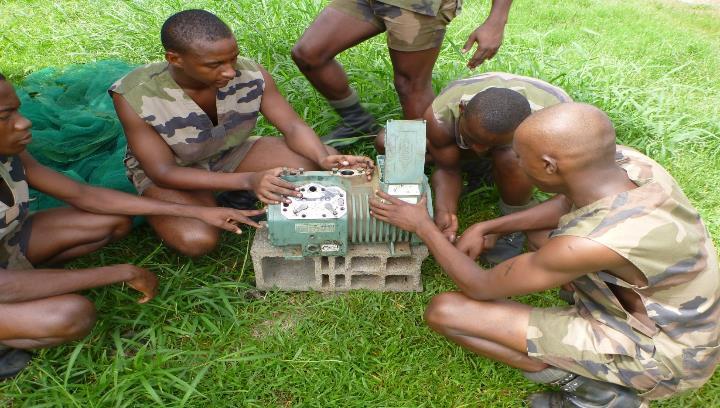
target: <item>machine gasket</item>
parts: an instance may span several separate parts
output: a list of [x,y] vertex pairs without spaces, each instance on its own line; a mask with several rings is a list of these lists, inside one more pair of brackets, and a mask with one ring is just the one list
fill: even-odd
[[337,219],[343,217],[347,212],[347,195],[345,190],[337,186],[327,186],[313,182],[299,186],[302,197],[288,197],[291,202],[281,204],[281,214],[288,219],[310,220]]

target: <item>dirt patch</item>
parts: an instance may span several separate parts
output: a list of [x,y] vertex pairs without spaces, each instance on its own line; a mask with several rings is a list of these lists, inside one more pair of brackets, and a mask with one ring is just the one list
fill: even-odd
[[266,320],[257,324],[252,327],[252,336],[255,338],[261,339],[277,332],[286,333],[292,330],[297,325],[298,319],[289,315],[276,312],[273,315],[273,319]]

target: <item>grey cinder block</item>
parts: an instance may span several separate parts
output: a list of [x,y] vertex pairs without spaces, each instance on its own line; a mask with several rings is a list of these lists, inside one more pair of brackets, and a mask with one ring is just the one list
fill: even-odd
[[421,264],[428,255],[427,247],[423,245],[412,245],[407,249],[396,251],[396,256],[392,256],[388,243],[358,244],[350,244],[346,256],[328,257],[324,256],[310,257],[301,257],[299,250],[295,251],[273,246],[269,241],[266,228],[256,231],[251,250],[257,289],[270,290],[274,289],[292,291],[345,291],[358,289],[401,292],[422,291]]

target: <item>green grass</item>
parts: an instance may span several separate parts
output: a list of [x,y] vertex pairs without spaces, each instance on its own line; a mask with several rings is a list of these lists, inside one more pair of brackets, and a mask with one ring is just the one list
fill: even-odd
[[[75,262],[75,267],[132,261],[151,268],[162,277],[161,295],[145,307],[134,304],[135,292],[118,286],[88,292],[98,306],[100,320],[86,340],[40,352],[31,366],[15,379],[0,384],[0,405],[38,407],[205,406],[209,407],[332,406],[452,407],[521,406],[523,398],[538,387],[525,381],[517,371],[475,356],[433,334],[421,321],[424,307],[433,295],[454,287],[432,259],[423,266],[425,292],[416,294],[354,292],[344,295],[277,293],[260,294],[253,289],[254,278],[248,252],[250,237],[226,236],[220,249],[202,259],[190,260],[168,251],[145,226],[124,241]],[[514,5],[501,52],[478,70],[508,71],[550,80],[565,88],[575,99],[595,104],[607,111],[617,127],[620,140],[652,155],[672,172],[700,211],[714,237],[720,233],[719,153],[720,115],[720,11],[666,1],[552,1],[526,0]],[[333,127],[337,119],[288,58],[291,46],[325,3],[321,1],[153,1],[1,0],[0,70],[16,82],[40,68],[113,58],[139,63],[161,59],[158,29],[168,14],[190,6],[204,7],[220,14],[234,28],[244,54],[265,64],[297,111],[322,134]],[[380,120],[399,117],[400,111],[392,86],[390,64],[382,35],[342,55],[341,59],[365,102]],[[438,89],[450,80],[469,75],[459,50],[471,29],[484,19],[489,2],[466,2],[464,13],[452,24],[435,71],[434,82]],[[497,196],[490,190],[464,198],[460,212],[463,226],[494,215]],[[720,406],[720,374],[698,391],[665,401],[656,406]],[[551,291],[521,299],[536,305],[558,304]],[[276,133],[265,123],[260,124],[262,134]],[[369,152],[369,143],[357,149]]]

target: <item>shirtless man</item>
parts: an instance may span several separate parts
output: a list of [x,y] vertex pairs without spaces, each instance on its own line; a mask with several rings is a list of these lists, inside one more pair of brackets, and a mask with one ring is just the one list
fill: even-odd
[[[263,203],[278,204],[291,195],[300,195],[294,186],[278,177],[284,166],[309,170],[348,166],[373,168],[373,164],[367,157],[338,155],[336,151],[323,145],[312,129],[305,124],[281,95],[269,73],[256,62],[240,56],[235,38],[229,27],[216,16],[204,10],[186,10],[169,17],[162,27],[161,35],[166,61],[140,67],[115,83],[110,90],[117,113],[124,128],[128,143],[128,150],[125,160],[128,174],[140,195],[176,203],[216,207],[215,191],[252,190]],[[218,228],[196,220],[169,216],[149,216],[148,222],[167,245],[189,256],[199,256],[212,250],[218,242]],[[260,113],[284,135],[284,137],[251,137]]]
[[[491,165],[492,178],[498,188],[500,197],[499,208],[502,216],[527,209],[537,203],[530,200],[533,187],[529,179],[519,167],[511,146],[515,130],[522,121],[533,112],[555,104],[572,101],[571,97],[559,87],[538,79],[500,72],[491,72],[451,82],[444,88],[427,109],[423,116],[427,123],[427,147],[430,159],[436,165],[431,180],[435,198],[435,222],[450,241],[454,242],[458,228],[457,216],[458,204],[462,189],[462,177],[461,166],[477,166],[471,173],[484,172],[487,163]],[[523,233],[504,234],[492,249],[482,254],[482,260],[487,263],[496,264],[521,253],[525,242]],[[384,150],[384,134],[382,131],[375,142],[379,151]]]
[[[538,393],[531,396],[532,407],[639,407],[651,399],[664,398],[685,390],[698,388],[711,377],[720,357],[720,280],[716,250],[702,220],[673,178],[657,163],[637,151],[617,145],[611,120],[600,110],[589,105],[566,103],[543,109],[525,120],[517,130],[513,144],[520,166],[538,188],[559,195],[531,209],[471,226],[454,247],[431,220],[421,202],[414,206],[380,193],[390,203],[372,202],[372,210],[376,217],[418,234],[461,291],[440,294],[432,300],[425,313],[426,322],[434,330],[471,351],[523,370],[528,380],[560,386],[562,391]],[[517,256],[489,270],[478,267],[472,259],[485,248],[485,238],[490,234],[524,230],[539,231],[556,228],[545,242],[536,241],[539,251]],[[545,290],[569,283],[574,287],[575,306],[537,309],[505,298]]]
[[[387,30],[387,44],[392,62],[395,88],[406,120],[420,118],[434,97],[431,80],[433,67],[437,59],[448,23],[461,11],[462,0],[333,0],[317,17],[293,48],[292,57],[301,71],[341,117],[343,124],[322,139],[339,146],[348,142],[340,140],[356,136],[377,133],[378,127],[373,116],[362,107],[356,91],[349,86],[347,75],[335,58],[340,53]],[[472,69],[494,56],[502,43],[504,29],[511,5],[511,0],[493,0],[490,13],[485,22],[472,32],[463,48],[463,52],[468,52],[477,42],[477,49],[467,65]]]
[[[53,346],[85,337],[94,325],[96,317],[93,303],[74,292],[96,287],[123,282],[143,293],[139,303],[144,303],[155,297],[158,281],[154,274],[142,268],[127,264],[75,270],[58,269],[53,267],[98,249],[125,236],[131,229],[130,215],[157,215],[191,217],[205,223],[234,232],[240,232],[237,223],[259,226],[247,217],[257,215],[263,210],[247,211],[219,208],[185,206],[81,184],[40,164],[25,150],[31,139],[31,122],[19,113],[20,102],[11,84],[0,74],[0,379],[15,376],[30,361],[30,355],[26,350]],[[68,203],[71,207],[52,209],[29,214],[29,186]],[[33,269],[41,265],[49,265],[48,269]]]

